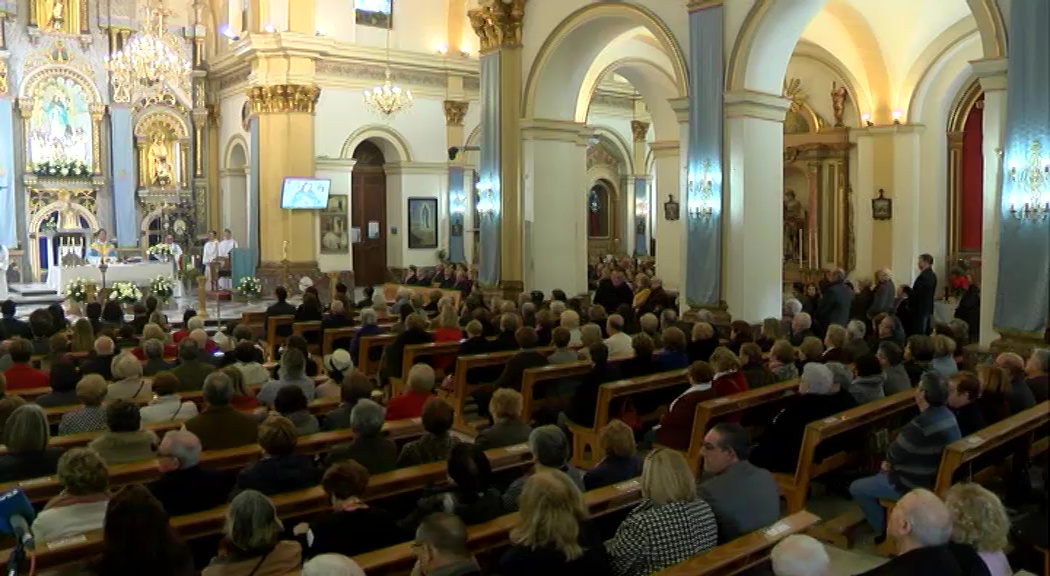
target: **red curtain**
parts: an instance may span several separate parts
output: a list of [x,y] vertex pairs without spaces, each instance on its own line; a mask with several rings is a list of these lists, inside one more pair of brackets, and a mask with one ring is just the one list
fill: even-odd
[[962,173],[959,200],[959,250],[964,251],[980,251],[982,242],[983,208],[983,94],[971,109],[966,120],[964,127],[962,153]]

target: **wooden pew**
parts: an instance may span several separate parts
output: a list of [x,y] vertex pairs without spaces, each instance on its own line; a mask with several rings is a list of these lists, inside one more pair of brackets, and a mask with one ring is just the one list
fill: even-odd
[[396,334],[377,334],[377,335],[361,337],[359,341],[358,369],[367,376],[372,376],[379,372],[381,364],[381,360],[372,361],[369,356],[371,350],[375,347],[383,347],[392,343],[396,338]]
[[[206,451],[201,453],[200,465],[205,468],[228,470],[244,468],[259,459],[261,455],[261,448],[256,444],[231,449]],[[110,488],[154,480],[161,476],[155,459],[139,462],[109,466]],[[295,450],[296,453],[315,455],[326,451],[335,445],[351,441],[354,435],[349,429],[331,432],[322,432],[300,437]],[[56,475],[14,482],[0,485],[0,489],[5,490],[21,487],[30,501],[35,503],[44,502],[58,494],[62,490]],[[419,418],[388,422],[384,425],[384,430],[392,440],[406,440],[421,436],[423,432],[420,419]]]
[[[950,444],[943,452],[934,487],[934,491],[943,497],[952,484],[955,473],[964,465],[983,455],[1017,439],[1031,436],[1050,421],[1050,400],[1014,415]],[[970,470],[968,476],[972,477],[980,475],[980,471]],[[1029,457],[1033,456],[1033,451],[1029,451]],[[1036,444],[1030,439],[1030,444]]]
[[525,422],[529,422],[536,410],[542,408],[551,398],[550,393],[542,400],[535,399],[536,387],[542,383],[583,376],[589,373],[594,365],[588,361],[580,361],[573,363],[530,368],[523,371],[521,393],[523,398],[522,411],[522,418]]
[[[424,362],[423,358],[444,355],[456,355],[463,340],[441,342],[404,346],[403,357],[400,378],[391,378],[391,396],[397,396],[407,391],[407,379],[409,371],[414,364]],[[443,376],[438,374],[439,379]]]
[[817,447],[827,440],[903,413],[914,406],[914,390],[906,390],[888,397],[864,404],[819,421],[809,423],[805,430],[796,471],[793,475],[780,473],[774,474],[782,496],[786,500],[788,513],[794,513],[802,510],[807,497],[810,484],[815,478],[853,462],[862,454],[862,450],[834,454],[819,462],[815,461]]
[[[304,337],[310,342],[310,335],[317,334],[317,340],[320,342],[320,336],[322,331],[322,321],[309,321],[305,322],[292,322],[292,335]],[[321,353],[321,347],[320,343],[316,344],[308,344],[308,350],[313,354]]]
[[241,316],[241,320],[239,325],[243,325],[252,329],[253,338],[260,339],[266,337],[266,311],[260,312],[243,312]]
[[791,535],[801,533],[819,522],[819,517],[807,511],[803,510],[780,519],[772,525],[740,537],[657,573],[660,576],[724,576],[741,573],[751,568],[760,566],[769,561],[772,548],[780,541]]
[[[311,414],[318,415],[324,414],[338,406],[340,402],[340,398],[320,398],[314,400],[309,403],[308,408]],[[65,414],[80,409],[81,405],[72,405],[44,409],[50,424],[57,424]],[[198,404],[199,409],[204,405],[202,393],[192,392],[180,394],[184,401],[192,401]],[[134,402],[140,405],[147,405],[151,398],[145,399],[135,399]]]
[[767,405],[780,401],[797,393],[799,383],[797,379],[742,392],[728,396],[702,402],[696,406],[688,450],[686,456],[695,475],[702,469],[702,459],[701,450],[704,436],[716,421],[728,415],[748,410],[757,406]]
[[267,357],[273,361],[276,357],[276,348],[284,344],[286,337],[277,335],[277,329],[279,326],[292,325],[295,320],[294,315],[278,315],[270,317],[267,322],[266,335],[267,346],[266,351]]
[[[641,498],[640,482],[636,479],[584,493],[584,500],[591,517],[600,517],[635,505]],[[353,558],[369,576],[380,576],[406,573],[410,571],[415,561],[412,541],[357,556]],[[520,521],[520,513],[516,512],[499,517],[489,522],[468,527],[468,546],[473,554],[481,554],[509,545],[509,533]]]
[[452,297],[454,306],[458,309],[462,296],[460,290],[451,290],[430,286],[425,286],[405,285],[390,283],[383,284],[383,294],[388,302],[395,302],[398,290],[406,289],[416,294],[421,295],[425,304],[429,303],[431,292],[437,290],[441,292],[443,297]]
[[343,328],[329,328],[323,332],[321,352],[322,356],[326,356],[330,354],[335,350],[334,343],[337,340],[344,340],[351,341],[358,327],[345,327]]
[[[51,436],[49,443],[49,447],[57,447],[67,450],[71,448],[87,446],[90,442],[104,433],[104,431],[96,431],[82,433],[57,436]],[[180,429],[183,425],[185,421],[167,421],[165,422],[143,425],[143,429],[152,431],[161,439],[168,431]],[[0,446],[0,454],[6,453],[8,448]]]
[[[586,427],[570,421],[568,425],[573,437],[573,452],[572,465],[589,469],[601,459],[598,448],[598,432],[612,419],[609,413],[614,400],[643,392],[647,392],[681,385],[688,382],[687,370],[681,369],[634,379],[600,385],[593,427]],[[591,455],[586,456],[588,447]]]
[[[446,462],[437,462],[371,476],[364,500],[374,501],[421,490],[429,484],[442,483],[447,479]],[[58,567],[83,561],[101,552],[103,543],[101,529],[80,537],[76,537],[37,547],[37,570],[51,570]],[[317,486],[272,497],[279,517],[286,521],[293,519],[305,519],[329,510],[331,506],[330,500],[321,487]],[[184,540],[220,534],[224,524],[227,507],[223,506],[208,511],[171,518],[171,525]],[[529,468],[531,464],[532,455],[527,445],[518,445],[485,451],[494,471]],[[0,552],[0,563],[6,565],[10,550]]]
[[[457,357],[455,367],[455,373],[452,390],[442,388],[438,391],[452,404],[455,410],[455,416],[454,429],[473,435],[477,434],[477,429],[466,421],[465,416],[466,406],[471,400],[471,393],[483,385],[473,386],[467,382],[467,375],[472,369],[493,366],[502,366],[518,351],[514,351],[498,352]],[[537,351],[549,355],[555,349],[547,347],[548,348],[536,348]]]

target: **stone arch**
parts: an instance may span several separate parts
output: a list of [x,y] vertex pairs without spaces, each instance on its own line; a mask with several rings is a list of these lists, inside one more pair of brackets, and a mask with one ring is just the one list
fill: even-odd
[[369,125],[360,128],[352,133],[345,141],[341,151],[340,157],[346,159],[352,158],[354,151],[360,143],[370,140],[376,144],[382,152],[387,163],[412,162],[411,149],[406,138],[396,130],[388,126]]
[[632,149],[620,134],[610,127],[603,125],[589,125],[588,128],[591,129],[606,146],[616,152],[617,159],[624,165],[627,172],[625,175],[635,173]]
[[917,118],[921,112],[921,88],[927,83],[931,74],[935,74],[937,67],[950,58],[951,54],[964,44],[973,40],[974,36],[980,34],[973,26],[973,19],[968,17],[962,20],[943,32],[922,52],[909,71],[901,87],[900,94],[901,98],[907,98],[908,106],[906,117],[909,122],[918,122]]
[[22,82],[18,98],[25,99],[32,99],[35,86],[49,79],[61,76],[73,81],[83,92],[88,104],[102,103],[101,94],[93,81],[80,70],[71,66],[53,65],[39,68],[29,73]]
[[587,5],[568,16],[549,34],[532,65],[526,81],[522,117],[567,120],[575,119],[579,110],[578,101],[590,69],[578,66],[579,62],[594,63],[602,51],[623,35],[639,28],[647,30],[670,61],[673,77],[674,95],[680,99],[688,96],[688,70],[682,50],[666,25],[656,16],[644,7],[626,3],[602,3]]
[[832,53],[823,47],[805,40],[800,40],[792,56],[796,58],[807,58],[826,66],[846,82],[850,97],[847,101],[847,106],[852,107],[858,119],[863,112],[869,112],[873,110],[874,106],[870,90],[863,89],[858,77],[849,69]]
[[[788,2],[773,0],[758,0],[745,18],[728,61],[726,91],[748,90],[771,94],[778,94],[792,49],[809,23],[825,6],[829,0],[795,0]],[[983,51],[986,58],[998,58],[1006,55],[1006,35],[1002,15],[995,0],[967,0],[981,37]]]
[[635,58],[621,58],[610,63],[593,75],[593,81],[585,83],[579,96],[576,119],[581,122],[586,120],[599,80],[607,74],[616,73],[628,80],[641,96],[650,113],[655,140],[678,140],[680,135],[677,117],[668,100],[668,96],[674,96],[677,92],[674,80],[665,70],[652,61]]
[[[238,134],[231,137],[228,141],[223,154],[223,168],[227,170],[240,169],[248,165],[249,161],[248,144],[243,135]],[[239,163],[234,162],[239,159],[243,157],[243,162]],[[240,158],[233,156],[239,152]]]

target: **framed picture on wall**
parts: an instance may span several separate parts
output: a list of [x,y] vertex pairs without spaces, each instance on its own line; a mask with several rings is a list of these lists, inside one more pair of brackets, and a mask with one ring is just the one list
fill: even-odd
[[408,198],[408,249],[419,249],[436,248],[438,244],[438,228],[437,224],[438,210],[438,202],[436,198]]
[[320,253],[325,254],[341,255],[349,253],[351,240],[349,222],[346,208],[347,196],[333,196],[328,197],[328,203],[325,210],[320,215]]
[[382,28],[392,29],[392,24],[393,0],[354,0],[355,14],[355,24]]

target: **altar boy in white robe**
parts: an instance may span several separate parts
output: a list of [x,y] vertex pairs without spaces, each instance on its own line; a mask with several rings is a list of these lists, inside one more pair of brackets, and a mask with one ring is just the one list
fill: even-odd
[[171,255],[174,263],[175,268],[173,274],[173,297],[179,299],[183,298],[183,284],[181,280],[178,276],[182,269],[182,258],[183,252],[180,246],[174,242],[173,236],[169,234],[165,237],[165,242],[170,248]]
[[[219,243],[218,248],[218,257],[225,258],[230,258],[230,254],[233,249],[238,248],[238,242],[232,238],[232,233],[230,229],[224,229],[223,238]],[[232,277],[225,277],[219,279],[220,288],[227,290],[232,289]]]
[[202,252],[202,261],[204,268],[204,273],[207,280],[207,285],[209,290],[212,288],[213,284],[211,263],[218,257],[219,247],[219,242],[217,232],[211,229],[207,242],[204,244]]
[[10,261],[8,248],[4,244],[0,244],[0,301],[8,299],[7,269],[8,270]]

